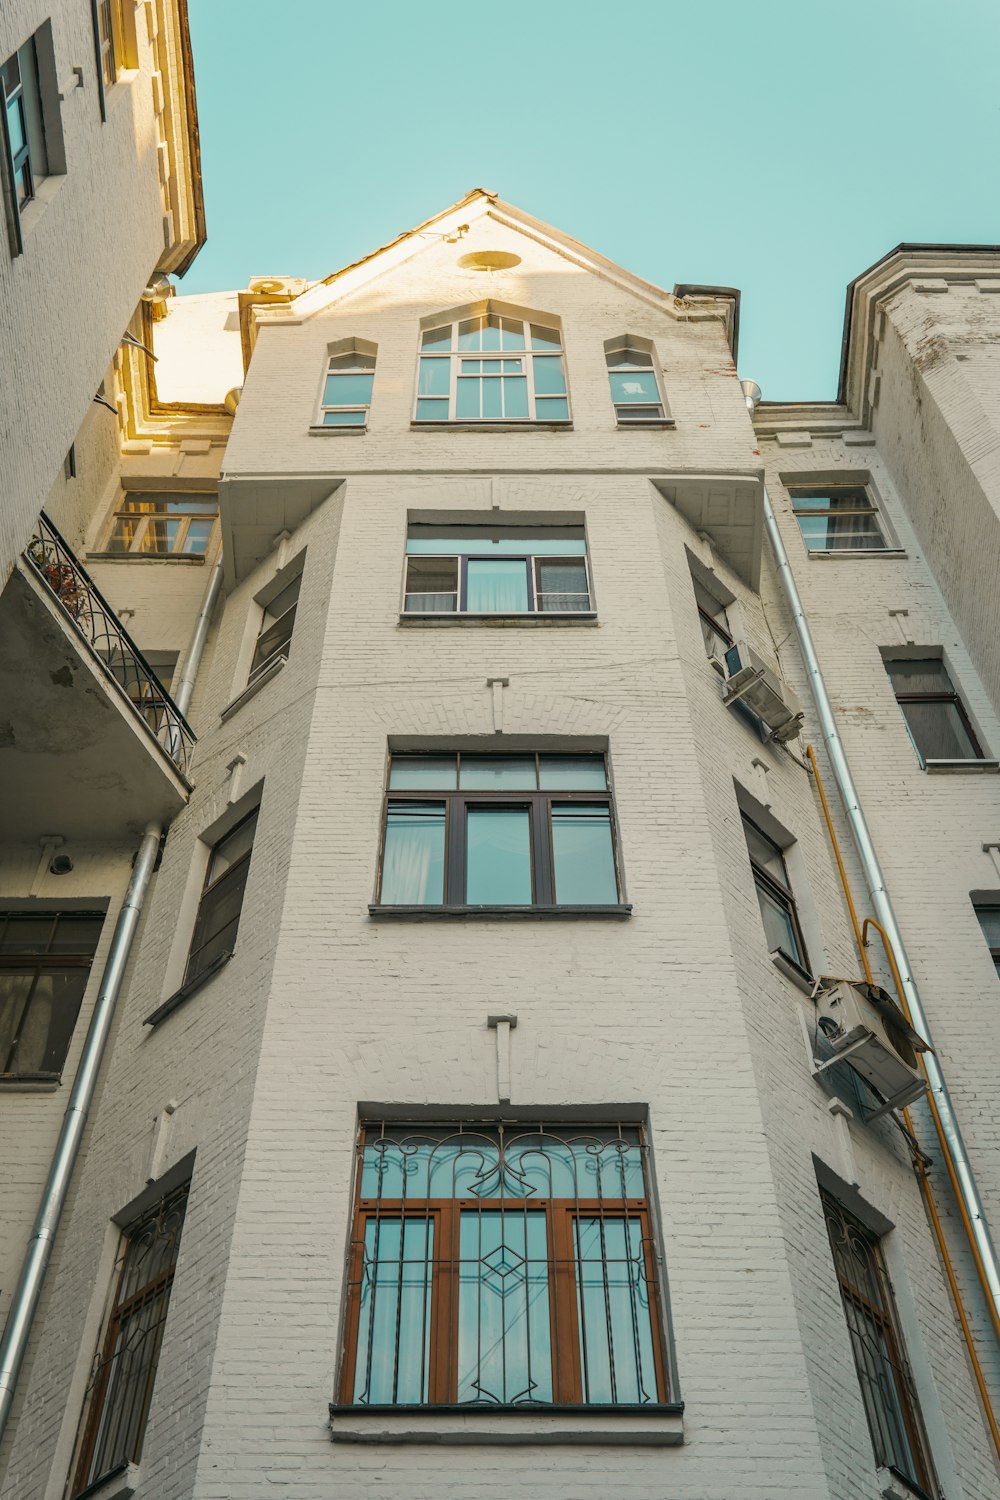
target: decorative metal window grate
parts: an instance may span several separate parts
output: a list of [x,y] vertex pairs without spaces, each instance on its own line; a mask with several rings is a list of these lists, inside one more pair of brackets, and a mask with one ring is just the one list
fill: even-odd
[[899,1332],[894,1298],[877,1237],[827,1194],[821,1193],[832,1253],[877,1465],[894,1470],[922,1494],[937,1496],[938,1492],[911,1372]]
[[74,1495],[127,1461],[138,1463],[141,1453],[176,1266],[190,1183],[186,1183],[156,1203],[154,1207],[125,1230],[120,1256],[117,1287],[106,1336],[90,1380],[87,1416],[73,1491]]
[[181,772],[187,772],[195,742],[193,731],[109,605],[52,523],[42,514],[25,554],[26,562],[57,599],[62,608],[108,676],[131,705],[132,710]]
[[668,1400],[658,1295],[658,1260],[650,1223],[644,1131],[633,1125],[555,1127],[540,1124],[365,1125],[360,1132],[356,1211],[350,1253],[346,1346],[339,1398],[346,1405],[654,1405]]

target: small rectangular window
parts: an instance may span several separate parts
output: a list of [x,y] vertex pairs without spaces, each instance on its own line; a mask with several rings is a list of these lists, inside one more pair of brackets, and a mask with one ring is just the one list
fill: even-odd
[[652,346],[643,347],[646,341],[625,338],[606,341],[605,352],[612,399],[618,425],[638,425],[664,422],[666,414],[652,352]]
[[883,551],[889,547],[878,511],[869,489],[863,485],[824,484],[817,486],[788,486],[792,507],[806,546],[810,552]]
[[941,657],[930,656],[925,658],[886,659],[886,667],[912,742],[922,765],[932,761],[976,760],[984,757],[961,698],[951,680]]
[[397,753],[391,756],[387,789],[379,900],[384,906],[476,907],[616,906],[620,900],[612,804],[605,759],[601,754],[557,755],[527,753],[516,755],[470,754],[434,755]]
[[821,1193],[828,1235],[877,1466],[893,1470],[927,1497],[939,1494],[912,1376],[898,1325],[898,1315],[878,1236],[864,1226],[826,1192]]
[[104,921],[103,911],[48,912],[0,912],[0,1077],[58,1077],[64,1065]]
[[782,848],[744,813],[742,823],[768,948],[770,952],[779,951],[805,973],[809,974],[809,964],[795,900],[790,884]]
[[320,409],[320,425],[330,427],[362,428],[366,425],[371,402],[376,362],[375,346],[367,344],[362,348],[356,339],[347,350],[341,344],[329,356]]
[[302,579],[300,571],[282,587],[264,608],[248,679],[248,687],[262,676],[280,659],[287,659],[289,655]]
[[255,808],[212,847],[197,915],[183,983],[187,984],[233,952],[243,903],[259,809]]
[[1000,895],[995,902],[977,902],[974,908],[998,975],[1000,979]]
[[215,494],[176,492],[130,492],[123,494],[116,510],[107,546],[108,552],[150,556],[167,555],[205,556],[217,534],[218,520],[218,500]]
[[117,1266],[117,1284],[103,1345],[90,1383],[83,1436],[71,1494],[75,1496],[127,1462],[139,1463],[175,1274],[190,1184],[186,1183],[158,1201],[124,1230]]
[[443,614],[507,615],[592,613],[592,601],[584,526],[552,526],[470,525],[441,526],[415,522],[408,527],[404,610],[405,614]]
[[657,1267],[659,1256],[651,1215],[645,1130],[635,1125],[458,1124],[426,1125],[364,1124],[359,1135],[356,1201],[348,1277],[346,1342],[339,1398],[345,1406],[477,1404],[525,1411],[557,1405],[654,1406],[669,1401]]

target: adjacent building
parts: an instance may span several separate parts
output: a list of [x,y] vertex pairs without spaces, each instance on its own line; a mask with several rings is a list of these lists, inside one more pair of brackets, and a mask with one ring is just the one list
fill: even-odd
[[[996,629],[1000,251],[901,246],[850,288],[844,380],[835,404],[757,404],[737,378],[738,292],[724,287],[655,287],[492,195],[480,191],[323,282],[261,276],[239,293],[166,300],[132,326],[106,390],[118,416],[102,467],[57,483],[50,509],[78,518],[71,537],[41,519],[0,600],[14,733],[0,743],[6,829],[0,872],[0,1126],[5,1144],[0,1317],[20,1318],[19,1276],[69,1092],[97,1076],[82,1143],[20,1365],[0,1465],[3,1500],[225,1500],[544,1495],[693,1500],[977,1500],[1000,1493],[991,1423],[1000,1383],[986,1226],[1000,1222],[993,1022],[1000,946]],[[904,941],[894,934],[842,782],[847,757]],[[945,1145],[934,1129],[916,1056],[924,1043]],[[108,1029],[99,1075],[87,1035]],[[43,668],[63,707],[31,688]]]

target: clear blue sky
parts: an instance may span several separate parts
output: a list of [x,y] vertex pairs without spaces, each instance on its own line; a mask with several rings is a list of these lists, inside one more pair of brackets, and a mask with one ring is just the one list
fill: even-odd
[[190,0],[207,203],[208,243],[181,285],[184,293],[243,286],[252,274],[326,275],[482,185],[661,286],[687,281],[739,286],[743,292],[740,373],[758,379],[768,399],[829,399],[835,395],[847,281],[902,240],[1000,244],[1000,3],[996,0],[703,0],[680,5],[674,0],[503,0],[489,4],[463,0],[271,0]]

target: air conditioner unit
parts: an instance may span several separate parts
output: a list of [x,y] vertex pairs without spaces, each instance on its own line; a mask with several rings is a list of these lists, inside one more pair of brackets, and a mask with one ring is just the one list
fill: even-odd
[[796,737],[800,734],[803,715],[797,700],[780,676],[776,663],[770,662],[755,652],[743,641],[736,641],[732,646],[712,659],[712,663],[723,677],[722,691],[724,702],[742,701],[758,716],[771,732],[771,737],[780,743]]
[[822,982],[815,995],[818,1028],[834,1055],[823,1060],[816,1059],[818,1073],[838,1062],[846,1062],[886,1100],[878,1114],[904,1106],[926,1092],[926,1082],[917,1064],[917,1053],[931,1050],[910,1025],[899,1008],[885,991],[864,981],[831,980]]
[[308,284],[305,279],[285,276],[257,276],[249,278],[248,287],[249,292],[263,294],[297,296],[306,290]]

